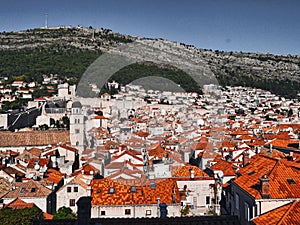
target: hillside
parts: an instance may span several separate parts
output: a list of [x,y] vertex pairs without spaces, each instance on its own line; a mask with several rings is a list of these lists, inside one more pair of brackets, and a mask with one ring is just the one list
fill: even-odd
[[[160,39],[150,39],[133,37],[116,33],[106,29],[80,28],[69,28],[64,27],[53,29],[36,29],[18,32],[0,33],[0,77],[7,76],[12,79],[13,77],[23,75],[23,79],[32,80],[40,80],[43,74],[58,74],[62,80],[70,78],[72,83],[77,83],[82,75],[89,65],[103,53],[125,43],[130,43],[134,41],[138,41],[138,43],[155,45],[158,50],[162,49],[169,54],[177,54],[178,60],[172,64],[180,66],[180,59],[183,58],[196,64],[200,62],[205,64],[221,85],[239,85],[262,88],[283,96],[294,97],[299,93],[300,87],[300,56],[282,56],[269,54],[213,51],[204,49],[196,49],[195,47],[179,43],[172,42]],[[156,69],[149,69],[149,65],[144,67],[145,71],[139,66],[138,71],[149,76],[157,74],[157,68],[165,69],[156,62],[158,64]],[[134,77],[128,75],[128,79],[123,76],[119,76],[119,80],[124,84],[130,82]],[[174,79],[179,82],[178,75],[174,69]],[[132,52],[134,56],[139,57],[139,52]],[[124,74],[124,70],[117,74]],[[170,78],[170,75],[164,77]],[[164,76],[163,72],[160,76]],[[183,76],[187,76],[183,72]]]

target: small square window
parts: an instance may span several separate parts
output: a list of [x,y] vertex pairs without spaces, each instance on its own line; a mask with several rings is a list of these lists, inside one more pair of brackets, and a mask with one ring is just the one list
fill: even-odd
[[156,183],[154,182],[150,182],[150,188],[152,189],[156,189]]
[[71,192],[71,187],[67,187],[67,192]]
[[115,190],[114,187],[110,187],[109,190],[109,194],[113,194]]
[[32,193],[36,191],[36,188],[31,188],[31,191]]
[[25,190],[25,188],[21,188],[20,191],[21,194],[23,194]]
[[74,192],[78,192],[78,187],[74,187]]
[[131,192],[134,193],[136,193],[136,186],[132,186],[131,188]]
[[105,216],[106,212],[105,211],[101,211],[101,216]]
[[75,206],[75,199],[70,199],[70,207],[71,207]]
[[130,215],[131,214],[131,210],[129,209],[125,209],[125,215]]
[[146,216],[150,216],[151,214],[151,210],[146,210]]

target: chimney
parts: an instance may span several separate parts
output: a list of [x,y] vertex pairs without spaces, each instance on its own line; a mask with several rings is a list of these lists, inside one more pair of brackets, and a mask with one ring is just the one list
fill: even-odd
[[160,218],[160,198],[157,198],[157,217]]
[[244,151],[243,154],[243,160],[242,164],[243,162],[243,167],[244,167],[249,164],[249,162],[250,160],[248,151]]
[[193,180],[194,180],[194,172],[196,172],[192,169],[190,169],[190,179]]
[[260,181],[261,190],[261,194],[263,199],[269,199],[270,197],[269,184],[270,178],[268,178],[266,174],[264,175],[259,179]]

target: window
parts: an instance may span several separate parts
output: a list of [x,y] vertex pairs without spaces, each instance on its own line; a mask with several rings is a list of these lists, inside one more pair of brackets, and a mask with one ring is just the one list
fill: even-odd
[[106,212],[105,211],[101,211],[100,214],[101,216],[105,216]]
[[239,196],[236,192],[235,199],[235,207],[238,211],[239,209]]
[[146,216],[150,216],[151,214],[151,210],[146,210]]
[[110,187],[109,189],[109,193],[112,194],[113,194],[115,190],[114,187]]
[[256,172],[253,171],[247,174],[250,176],[252,175]]
[[125,209],[125,215],[130,215],[131,214],[131,210],[129,209]]
[[97,192],[99,194],[102,192],[101,189],[98,189]]
[[250,220],[250,216],[249,205],[246,201],[245,204],[245,218],[248,222]]
[[134,193],[136,192],[136,186],[132,186],[131,188],[131,192]]
[[20,194],[23,194],[25,190],[25,188],[21,188],[20,190]]
[[67,192],[71,192],[71,187],[67,187]]
[[75,129],[75,133],[77,134],[80,133],[80,129]]
[[71,207],[75,206],[75,199],[70,199],[70,204],[69,202],[70,207]]
[[206,196],[206,204],[209,205],[210,205],[210,196]]
[[31,188],[31,191],[32,193],[36,191],[36,188]]
[[156,189],[156,185],[155,182],[150,182],[150,188],[152,189]]
[[296,182],[291,178],[287,178],[287,182],[290,184],[296,184]]
[[78,187],[74,187],[74,192],[78,192]]

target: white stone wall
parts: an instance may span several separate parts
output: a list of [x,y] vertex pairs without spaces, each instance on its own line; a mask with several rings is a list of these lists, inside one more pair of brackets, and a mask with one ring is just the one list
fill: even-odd
[[[187,185],[187,200],[189,200],[184,203],[186,204],[193,205],[194,207],[194,212],[190,212],[192,213],[199,216],[201,212],[202,213],[205,213],[209,208],[212,204],[212,201],[211,201],[214,197],[214,193],[212,189],[211,187],[210,189],[210,184],[214,184],[216,182],[213,180],[180,180],[182,181],[177,181],[177,185],[179,189],[179,190],[183,190],[185,185]],[[210,200],[210,204],[206,204],[206,196],[209,196]]]
[[8,123],[8,114],[0,114],[0,127],[4,127],[2,128],[7,129]]
[[[156,204],[152,204],[154,205],[126,205],[104,206],[92,206],[91,213],[91,217],[94,218],[135,218],[154,217],[158,217],[158,209]],[[180,204],[176,204],[172,205],[168,205],[167,209],[168,211],[168,217],[173,217],[180,216],[180,208],[181,210]],[[125,215],[125,209],[130,209],[130,213],[129,215]],[[105,215],[101,215],[101,211],[105,211]]]
[[[70,207],[74,213],[77,213],[77,207],[76,203],[80,197],[88,195],[87,190],[78,184],[68,184],[64,186],[58,191],[57,190],[56,197],[57,195],[56,207],[57,211],[60,207],[66,206],[64,207]],[[75,206],[70,206],[70,199],[75,199]],[[71,192],[67,192],[67,187],[71,187]],[[74,187],[78,187],[78,192],[74,192]]]

